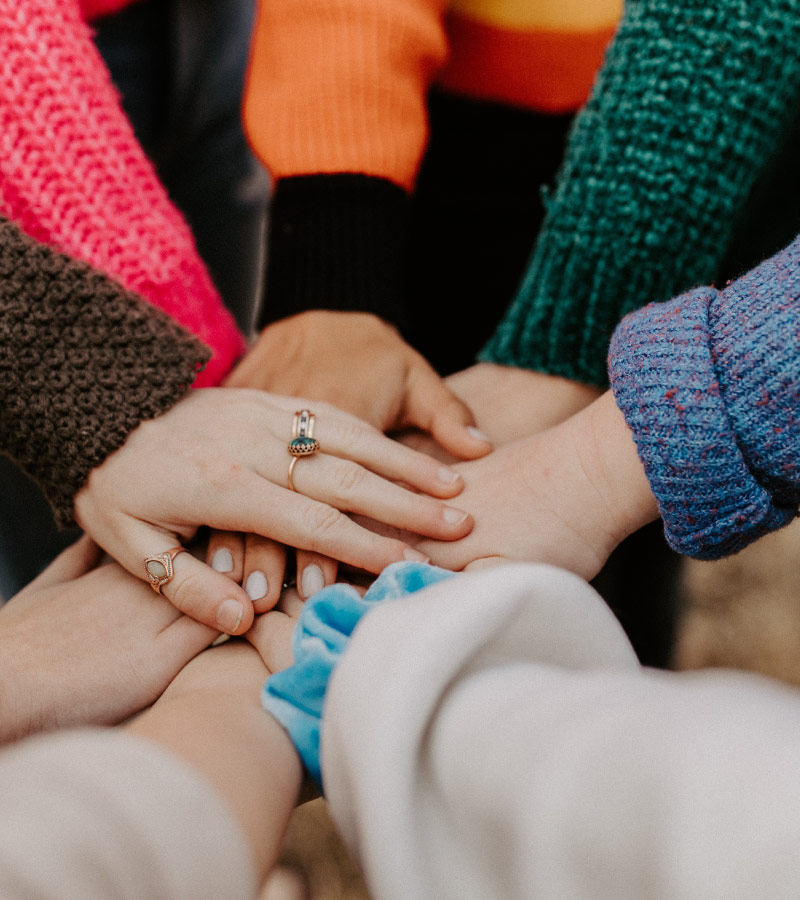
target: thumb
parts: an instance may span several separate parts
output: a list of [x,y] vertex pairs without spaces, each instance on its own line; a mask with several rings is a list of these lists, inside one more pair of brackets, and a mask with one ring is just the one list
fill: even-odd
[[484,456],[492,450],[492,443],[475,426],[471,410],[448,388],[440,377],[423,358],[419,358],[408,375],[406,396],[404,425],[415,427],[430,434],[439,445],[453,456],[462,459],[473,459]]
[[[129,523],[126,535],[125,547],[121,553],[111,546],[106,548],[128,571],[147,581],[149,568],[153,577],[163,576],[159,591],[177,609],[193,619],[219,631],[236,635],[244,633],[252,623],[254,614],[252,603],[243,588],[225,575],[216,571],[181,547],[179,538],[175,533],[141,521]],[[146,567],[148,558],[152,562]]]

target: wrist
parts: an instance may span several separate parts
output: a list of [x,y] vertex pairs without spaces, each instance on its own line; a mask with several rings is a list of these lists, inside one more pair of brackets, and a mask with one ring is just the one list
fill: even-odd
[[618,543],[649,522],[658,518],[658,506],[649,484],[631,432],[610,391],[606,391],[602,396],[574,418],[581,430],[578,446],[582,467],[596,490],[599,501],[606,511],[614,540]]

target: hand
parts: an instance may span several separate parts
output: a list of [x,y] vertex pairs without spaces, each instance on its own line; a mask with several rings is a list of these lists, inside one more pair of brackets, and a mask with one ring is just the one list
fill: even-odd
[[601,389],[563,378],[517,367],[480,363],[446,378],[446,385],[472,410],[479,428],[497,446],[535,434],[560,423],[587,406],[601,395]]
[[[419,557],[407,544],[370,533],[339,511],[360,513],[419,534],[449,540],[464,536],[473,525],[466,514],[424,494],[414,493],[393,482],[398,480],[435,497],[451,497],[461,489],[460,480],[444,466],[389,439],[353,417],[318,402],[313,405],[321,451],[297,463],[295,477],[296,493],[286,488],[292,418],[301,401],[271,396],[259,391],[214,388],[194,391],[162,416],[139,425],[120,449],[95,470],[75,499],[75,520],[130,572],[144,577],[143,558],[167,551],[193,535],[200,524],[227,531],[252,532],[292,546],[314,551],[377,573],[393,561]],[[244,633],[253,619],[253,606],[246,592],[229,578],[185,553],[175,558],[174,577],[161,591],[177,608],[200,621],[231,633]]]
[[534,436],[500,447],[484,459],[458,465],[466,484],[459,501],[474,516],[476,524],[470,536],[449,545],[424,539],[416,545],[436,564],[458,570],[492,561],[521,560],[552,563],[589,579],[598,572],[613,549],[626,536],[657,516],[657,508],[630,432],[610,392],[583,411],[558,426]]
[[68,726],[92,724],[115,724],[152,703],[188,661],[213,641],[219,633],[180,614],[168,601],[155,595],[150,588],[115,564],[96,566],[101,552],[86,536],[59,555],[44,572],[0,609],[0,744],[39,731]]
[[254,346],[228,379],[228,386],[258,388],[274,393],[323,400],[364,420],[383,432],[412,427],[431,434],[436,442],[456,458],[469,459],[485,455],[492,447],[470,427],[475,424],[468,407],[457,399],[422,356],[406,344],[395,329],[374,315],[363,313],[313,310],[276,322],[263,331]]

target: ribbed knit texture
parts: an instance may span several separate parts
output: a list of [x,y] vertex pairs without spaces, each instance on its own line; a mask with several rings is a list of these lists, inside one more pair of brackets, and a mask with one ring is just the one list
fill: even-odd
[[325,173],[357,173],[385,178],[409,190],[417,172],[426,138],[425,98],[433,75],[446,56],[446,48],[441,18],[446,0],[284,0],[259,4],[251,52],[244,107],[246,129],[253,148],[274,178]]
[[800,85],[800,7],[795,0],[681,0],[628,0],[621,24],[587,106],[577,120],[544,225],[519,294],[480,358],[484,360],[532,368],[599,385],[606,383],[605,359],[610,335],[623,313],[653,300],[665,300],[690,286],[714,280],[737,217],[759,172],[775,151],[795,111]]
[[167,410],[186,392],[211,353],[165,314],[83,263],[74,261],[24,235],[17,226],[0,217],[0,451],[10,456],[43,488],[61,525],[71,524],[73,496],[83,486],[91,470],[122,445],[130,432],[142,421]]
[[135,138],[82,16],[79,0],[0,0],[0,210],[33,237],[97,267],[161,308],[203,340],[215,354],[197,384],[217,384],[243,350],[243,340],[214,287],[196,251],[190,230],[170,200]]
[[278,181],[271,207],[266,297],[260,325],[309,309],[320,309],[373,312],[402,330],[406,324],[403,294],[407,223],[409,211],[409,196],[402,188],[384,179],[362,175],[338,174],[285,178]]
[[631,429],[665,525],[666,538],[678,552],[710,560],[737,551],[761,535],[787,524],[797,514],[800,492],[800,254],[800,240],[721,291],[702,287],[664,304],[652,304],[626,318],[615,332],[610,348],[609,367],[612,389]]

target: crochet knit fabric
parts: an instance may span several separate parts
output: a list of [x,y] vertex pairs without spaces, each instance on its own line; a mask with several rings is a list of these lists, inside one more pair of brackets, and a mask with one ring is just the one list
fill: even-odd
[[197,384],[217,384],[243,350],[243,340],[214,287],[196,251],[189,228],[171,202],[133,134],[81,12],[79,0],[0,0],[0,210],[36,239],[94,265],[175,318],[211,348],[214,356]]
[[627,0],[623,19],[587,106],[577,119],[554,193],[547,199],[548,213],[519,294],[481,357],[487,361],[524,366],[599,385],[606,384],[605,358],[611,333],[623,314],[652,300],[665,300],[694,285],[710,282],[716,275],[738,217],[758,174],[776,150],[794,113],[800,89],[800,11],[796,0]]
[[666,304],[652,304],[626,318],[615,332],[610,348],[609,367],[612,389],[633,433],[648,478],[659,505],[669,543],[679,552],[705,559],[717,558],[741,549],[756,538],[788,523],[797,513],[800,502],[800,355],[797,351],[797,337],[800,332],[800,240],[721,291],[700,287]]
[[83,486],[91,470],[122,445],[130,432],[142,421],[169,409],[187,390],[210,355],[208,350],[166,315],[81,262],[74,261],[25,236],[17,226],[0,217],[0,451],[10,456],[43,488],[61,525],[72,524],[73,495]]

